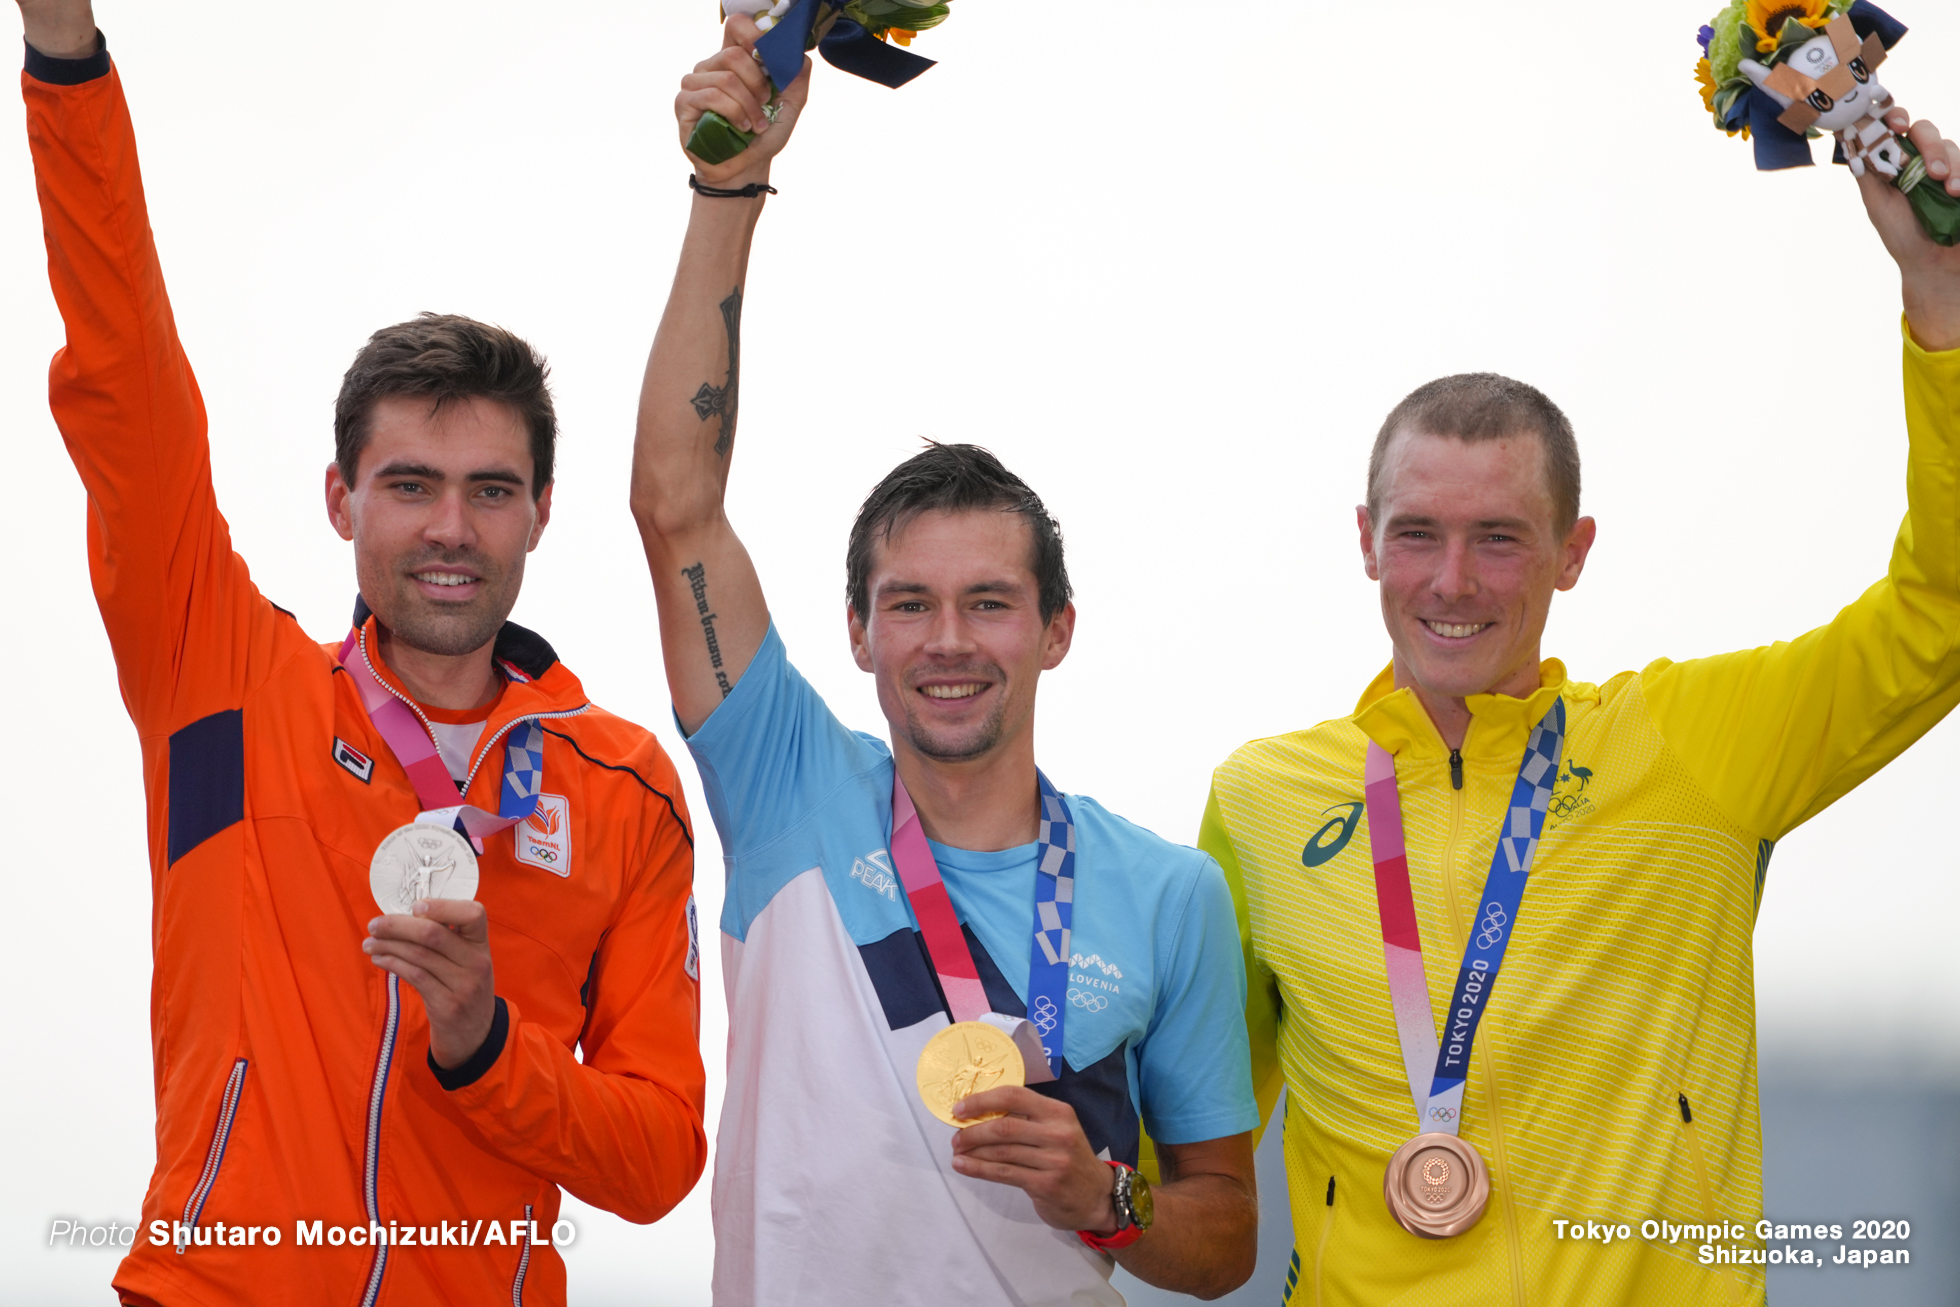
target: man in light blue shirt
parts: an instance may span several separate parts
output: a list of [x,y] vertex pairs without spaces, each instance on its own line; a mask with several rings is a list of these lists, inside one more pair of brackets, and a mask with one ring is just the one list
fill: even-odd
[[[751,562],[722,511],[737,410],[738,332],[748,251],[773,156],[789,138],[807,91],[807,76],[787,89],[779,117],[735,161],[698,170],[693,216],[643,389],[632,494],[657,593],[668,681],[726,851],[728,884],[721,924],[730,1015],[729,1078],[714,1167],[717,1303],[1121,1304],[1108,1279],[1115,1260],[1147,1283],[1212,1297],[1249,1277],[1257,1241],[1251,1139],[1258,1117],[1251,1089],[1236,920],[1222,873],[1207,856],[1157,838],[1080,795],[1059,795],[1075,833],[1072,881],[1054,906],[1072,912],[1057,988],[1038,991],[1037,838],[1054,838],[1040,798],[1033,729],[1037,680],[1066,657],[1076,621],[1058,531],[1036,495],[983,449],[935,445],[895,470],[866,499],[846,550],[850,633],[858,665],[874,676],[892,743],[845,728],[790,663]],[[1004,1113],[956,1131],[922,1102],[915,1069],[929,1039],[948,1028],[947,957],[925,943],[891,850],[895,778],[911,799],[992,1012],[1062,1029],[1055,1080],[979,1091],[952,1110],[962,1121]],[[756,28],[734,17],[726,48],[685,80],[678,104],[683,139],[707,109],[740,124],[763,124],[767,88],[747,49]],[[1146,1127],[1163,1173],[1154,1191],[1133,1174]]]

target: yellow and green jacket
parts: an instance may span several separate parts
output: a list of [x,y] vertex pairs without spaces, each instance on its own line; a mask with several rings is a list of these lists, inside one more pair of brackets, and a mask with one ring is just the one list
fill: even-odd
[[[1199,843],[1223,866],[1236,894],[1248,970],[1255,1082],[1268,1117],[1283,1081],[1289,1092],[1284,1130],[1295,1239],[1292,1305],[1755,1304],[1764,1298],[1764,1266],[1700,1263],[1698,1239],[1641,1238],[1642,1221],[1741,1223],[1750,1234],[1718,1245],[1762,1249],[1752,1230],[1762,1213],[1752,934],[1773,843],[1880,769],[1943,717],[1960,696],[1960,350],[1929,354],[1907,338],[1904,385],[1909,434],[1908,508],[1886,576],[1828,624],[1787,643],[1679,663],[1662,660],[1597,685],[1571,680],[1556,659],[1541,662],[1541,688],[1527,699],[1475,695],[1456,785],[1450,752],[1413,694],[1383,672],[1347,717],[1245,745],[1217,769]],[[1433,1242],[1404,1233],[1391,1219],[1381,1193],[1388,1156],[1417,1130],[1389,1003],[1361,781],[1370,738],[1394,754],[1432,1007],[1443,1015],[1529,732],[1557,695],[1568,705],[1565,753],[1520,918],[1474,1047],[1461,1131],[1489,1162],[1493,1192],[1485,1217],[1465,1235]],[[1559,1237],[1554,1220],[1628,1224],[1633,1237],[1608,1243]]]

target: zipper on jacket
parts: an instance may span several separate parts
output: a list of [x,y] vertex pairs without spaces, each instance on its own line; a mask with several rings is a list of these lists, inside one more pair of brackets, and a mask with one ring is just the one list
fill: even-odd
[[[1712,1186],[1703,1151],[1694,1124],[1689,1102],[1684,1093],[1677,1093],[1677,1099],[1691,1167],[1698,1189],[1705,1221],[1712,1224],[1718,1220]],[[1739,1271],[1732,1265],[1719,1271],[1729,1302],[1740,1302]]]
[[1463,761],[1460,748],[1452,748],[1449,758],[1449,766],[1452,786],[1454,790],[1459,791],[1463,790]]
[[181,1256],[188,1250],[190,1230],[194,1227],[213,1187],[222,1163],[240,1099],[248,1065],[248,1059],[238,1058],[234,1062],[227,1079],[215,1128],[199,1178],[186,1202],[178,1231],[175,1251]]
[[[391,972],[387,977],[387,1012],[371,1086],[363,1174],[363,1199],[370,1226],[381,1225],[378,1203],[378,1175],[383,1107],[400,1017],[399,978]],[[375,1244],[369,1276],[360,1307],[373,1307],[379,1293],[390,1247],[386,1239]]]
[[1322,1307],[1323,1281],[1323,1269],[1336,1215],[1334,1204],[1336,1189],[1336,1176],[1330,1175],[1326,1195],[1326,1210],[1321,1236],[1317,1244],[1314,1268],[1314,1307]]
[[[497,741],[519,724],[572,717],[586,713],[591,706],[588,702],[574,709],[525,715],[514,718],[481,743],[466,780],[459,787],[459,794],[466,795],[476,775]],[[376,683],[410,708],[422,725],[436,749],[438,758],[442,757],[441,744],[430,720],[414,700],[394,689],[374,668],[370,659],[363,629],[358,633],[357,640],[361,655]]]
[[525,1204],[524,1211],[526,1223],[523,1247],[512,1285],[511,1298],[512,1307],[523,1307],[523,1289],[531,1253],[530,1231],[534,1212],[533,1204]]

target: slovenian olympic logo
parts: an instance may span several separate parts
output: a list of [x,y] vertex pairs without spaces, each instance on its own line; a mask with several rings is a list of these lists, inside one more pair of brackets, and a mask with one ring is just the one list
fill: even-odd
[[1090,1012],[1100,1011],[1108,1007],[1108,998],[1071,987],[1068,992],[1068,999],[1071,1004]]

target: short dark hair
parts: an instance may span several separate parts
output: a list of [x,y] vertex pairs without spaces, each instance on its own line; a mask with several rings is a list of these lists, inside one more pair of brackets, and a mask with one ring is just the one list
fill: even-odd
[[354,486],[359,457],[367,443],[369,419],[375,402],[392,395],[429,398],[432,413],[451,401],[480,397],[506,404],[528,428],[534,467],[532,490],[536,499],[552,481],[557,426],[545,359],[523,340],[505,329],[460,316],[424,312],[415,319],[383,328],[370,336],[345,374],[335,405],[336,462],[348,487]]
[[1367,505],[1371,518],[1379,518],[1381,479],[1389,445],[1397,434],[1404,431],[1479,443],[1518,434],[1536,435],[1544,452],[1544,466],[1559,531],[1569,531],[1579,516],[1581,469],[1579,453],[1571,422],[1545,394],[1530,385],[1493,372],[1450,375],[1427,383],[1406,396],[1388,416],[1375,439],[1368,468]]
[[866,497],[853,525],[847,550],[847,601],[861,621],[868,621],[869,599],[868,586],[874,545],[925,512],[985,510],[1020,513],[1028,523],[1032,544],[1031,568],[1037,580],[1041,618],[1047,623],[1070,602],[1073,592],[1066,570],[1061,530],[1032,489],[984,448],[969,444],[944,444],[928,440],[928,448],[892,470]]

